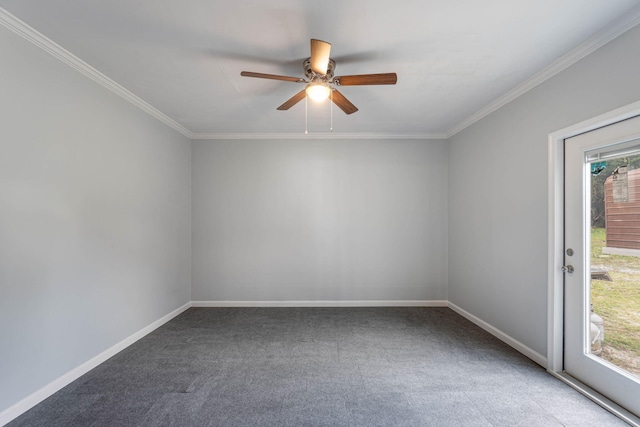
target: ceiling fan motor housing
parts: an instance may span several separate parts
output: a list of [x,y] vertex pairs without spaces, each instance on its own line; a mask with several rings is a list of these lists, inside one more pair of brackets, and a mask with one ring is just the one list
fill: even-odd
[[311,66],[311,58],[307,58],[307,59],[303,61],[303,66],[306,77],[311,81],[318,80],[329,82],[333,77],[336,63],[333,59],[329,59],[326,75],[322,76],[312,71]]

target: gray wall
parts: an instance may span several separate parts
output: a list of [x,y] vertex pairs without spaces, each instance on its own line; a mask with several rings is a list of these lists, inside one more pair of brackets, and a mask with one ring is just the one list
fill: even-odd
[[197,300],[281,301],[428,300],[447,299],[540,353],[546,354],[547,172],[547,137],[548,133],[640,99],[638,79],[640,28],[633,30],[448,141],[381,140],[317,141],[194,141],[192,147],[186,139],[2,27],[0,37],[0,263],[0,411],[192,299]]
[[447,298],[447,232],[446,142],[410,140],[301,140],[280,141],[266,140],[244,141],[193,141],[193,300],[265,301],[440,300]]
[[0,180],[0,412],[43,386],[190,300],[190,141],[29,43],[0,27]]
[[547,333],[547,148],[549,133],[639,100],[640,96],[640,83],[638,71],[640,67],[640,28],[635,28],[489,116],[450,139],[449,147],[449,300],[541,354],[546,355]]

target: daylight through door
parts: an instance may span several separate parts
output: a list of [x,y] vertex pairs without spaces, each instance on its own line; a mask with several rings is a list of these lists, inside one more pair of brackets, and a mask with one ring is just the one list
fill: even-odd
[[640,116],[565,140],[565,371],[640,417],[640,312]]

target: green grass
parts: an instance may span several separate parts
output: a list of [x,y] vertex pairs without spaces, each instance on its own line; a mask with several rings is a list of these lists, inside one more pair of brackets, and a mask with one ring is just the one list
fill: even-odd
[[592,266],[603,266],[608,270],[612,281],[593,280],[591,286],[591,301],[595,312],[603,318],[605,326],[605,341],[603,345],[602,357],[635,374],[640,374],[640,258],[634,257],[602,254],[602,248],[605,244],[606,236],[605,229],[595,227],[592,231],[591,246],[591,260]]

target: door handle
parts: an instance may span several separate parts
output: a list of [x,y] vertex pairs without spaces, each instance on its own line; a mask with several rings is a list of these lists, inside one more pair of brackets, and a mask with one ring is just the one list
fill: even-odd
[[563,272],[573,273],[574,271],[574,267],[571,265],[561,266],[562,273]]

